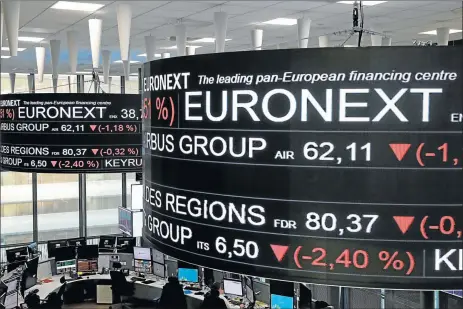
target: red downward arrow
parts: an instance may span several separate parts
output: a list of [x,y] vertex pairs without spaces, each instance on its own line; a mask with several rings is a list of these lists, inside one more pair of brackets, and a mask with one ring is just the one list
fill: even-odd
[[99,149],[92,149],[92,152],[96,155],[98,153]]
[[55,166],[57,162],[58,161],[51,161],[51,162],[53,166],[54,168]]
[[270,244],[271,247],[273,251],[275,256],[280,263],[283,259],[289,247],[287,246],[278,245]]
[[404,234],[406,233],[413,222],[414,221],[414,217],[412,216],[395,216],[393,217],[402,233]]
[[90,125],[92,131],[94,131],[95,130],[97,126],[95,125]]
[[404,157],[408,151],[411,145],[412,144],[389,144],[390,147],[394,153],[398,161],[401,161]]

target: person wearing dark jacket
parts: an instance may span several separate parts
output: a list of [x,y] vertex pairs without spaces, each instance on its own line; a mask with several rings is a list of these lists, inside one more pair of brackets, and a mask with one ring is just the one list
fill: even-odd
[[177,277],[169,277],[168,282],[164,285],[161,296],[159,302],[159,308],[164,309],[187,309],[186,297],[184,293],[183,288],[179,281]]
[[226,309],[227,307],[226,303],[225,303],[224,299],[220,298],[220,283],[214,283],[211,288],[211,291],[206,294],[202,303],[200,307],[200,309]]

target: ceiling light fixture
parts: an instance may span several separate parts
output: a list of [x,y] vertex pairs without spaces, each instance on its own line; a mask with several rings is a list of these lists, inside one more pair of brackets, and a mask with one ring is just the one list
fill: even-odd
[[[202,38],[190,41],[188,42],[195,43],[215,43],[215,38],[209,37],[204,37],[206,38]],[[231,39],[225,39],[225,41],[231,41]]]
[[[130,62],[131,64],[140,63],[140,61],[131,60]],[[122,60],[117,60],[112,63],[122,63]]]
[[263,23],[263,24],[276,25],[290,26],[298,24],[297,23],[297,19],[285,18],[278,18],[264,22]]
[[[9,51],[9,47],[1,47],[1,50],[4,51]],[[18,48],[17,51],[20,52],[25,50],[27,48]]]
[[[147,56],[146,53],[141,54],[137,55],[139,57],[146,57]],[[161,57],[161,54],[155,54],[155,57]]]
[[44,38],[36,37],[24,37],[20,36],[19,38],[18,36],[18,41],[27,42],[38,43],[45,39]]
[[[437,35],[437,30],[431,30],[429,31],[421,32],[418,34],[431,35]],[[451,34],[458,33],[462,32],[462,30],[456,29],[450,29],[449,32]]]
[[[362,4],[365,6],[372,6],[388,2],[389,1],[362,1]],[[355,3],[360,1],[338,1],[337,3],[343,4],[347,4],[351,5]]]
[[3,59],[7,59],[11,57],[12,56],[6,55],[1,55],[2,60]]
[[78,2],[62,1],[58,1],[50,8],[54,9],[69,10],[73,11],[94,12],[98,10],[104,6],[103,4],[87,3]]

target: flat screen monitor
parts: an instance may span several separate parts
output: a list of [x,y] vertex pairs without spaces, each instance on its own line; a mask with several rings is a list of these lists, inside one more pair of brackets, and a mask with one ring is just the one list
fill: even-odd
[[271,308],[280,309],[292,309],[294,305],[294,283],[290,282],[286,282],[274,280],[271,280],[270,285],[270,296]]
[[133,249],[134,255],[134,259],[137,260],[141,260],[150,261],[152,260],[151,253],[151,248],[138,247],[134,247]]
[[224,293],[229,295],[242,296],[243,296],[243,289],[242,282],[238,280],[224,279],[223,281],[223,285]]
[[38,264],[37,275],[37,279],[40,280],[41,280],[52,277],[53,273],[52,272],[52,265],[50,260],[44,262],[42,262]]
[[156,249],[152,248],[151,251],[152,261],[157,263],[164,264],[165,264],[165,260],[164,255],[163,253]]
[[165,266],[164,264],[160,264],[155,262],[152,263],[153,267],[153,275],[154,275],[161,278],[165,278]]
[[97,259],[99,255],[98,246],[99,245],[85,245],[81,246],[78,246],[77,249],[77,258],[80,259],[84,260]]
[[99,248],[104,250],[101,251],[111,251],[115,248],[116,242],[116,236],[100,236],[99,241]]
[[129,209],[123,207],[119,207],[118,210],[119,229],[121,233],[128,236],[132,236],[133,234],[133,222],[132,211]]
[[116,243],[117,247],[117,252],[120,253],[129,253],[133,254],[133,248],[135,247],[136,243],[136,238],[132,237],[117,237]]
[[8,264],[9,263],[11,263],[19,261],[25,261],[27,260],[29,255],[28,248],[26,247],[18,247],[20,248],[15,248],[6,250],[6,255]]
[[64,261],[76,259],[76,247],[72,246],[68,246],[64,247],[56,248],[55,253],[55,261]]
[[68,245],[71,246],[77,246],[75,247],[86,245],[86,238],[84,237],[80,237],[76,238],[68,239]]
[[299,307],[307,306],[311,304],[312,300],[312,294],[309,288],[304,284],[300,283],[299,286]]
[[287,296],[275,294],[271,294],[270,300],[271,306],[272,309],[292,309],[293,307],[293,299],[294,297]]
[[255,301],[254,292],[252,288],[246,285],[245,287],[246,293],[246,297],[250,303],[254,303]]
[[138,210],[143,209],[143,185],[141,184],[132,184],[131,189],[131,209],[134,210]]
[[80,273],[84,274],[93,273],[97,273],[98,271],[98,259],[96,258],[92,259],[78,259],[77,262],[77,272]]
[[134,270],[137,272],[148,274],[152,273],[152,264],[151,260],[139,260],[135,259],[134,262]]
[[178,271],[178,277],[179,281],[184,282],[198,283],[198,278],[199,277],[197,268],[180,268],[179,266]]
[[26,267],[23,273],[22,278],[21,285],[21,289],[24,289],[24,291],[36,285],[37,283],[37,276],[38,270],[39,258],[37,255],[37,257],[30,260],[26,262]]
[[98,269],[100,273],[103,269],[103,268],[108,269],[110,268],[111,255],[109,254],[99,254],[98,261]]
[[52,240],[47,242],[47,246],[48,258],[56,257],[55,256],[55,250],[58,248],[66,247],[67,245],[67,240],[63,239],[61,240]]

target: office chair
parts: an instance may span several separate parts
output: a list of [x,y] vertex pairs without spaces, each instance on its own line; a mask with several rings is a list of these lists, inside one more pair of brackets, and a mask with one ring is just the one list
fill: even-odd
[[66,281],[64,276],[63,275],[60,279],[61,286],[57,292],[50,293],[44,301],[42,308],[58,309],[62,308],[64,301],[63,295],[64,295],[66,288]]
[[132,309],[127,303],[122,301],[124,297],[126,301],[134,295],[134,285],[127,281],[124,274],[119,271],[110,271],[111,282],[112,286],[111,287],[113,294],[113,304],[108,308],[113,309]]

